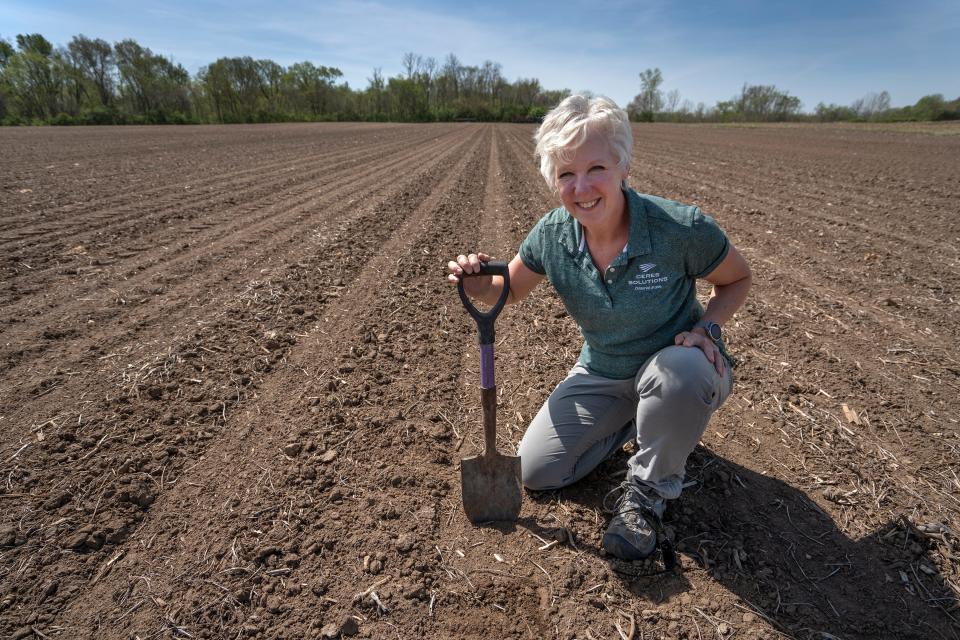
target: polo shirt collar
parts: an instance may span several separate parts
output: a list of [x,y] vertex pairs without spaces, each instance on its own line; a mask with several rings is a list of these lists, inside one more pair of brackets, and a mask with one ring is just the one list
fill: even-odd
[[630,219],[630,231],[626,257],[630,258],[650,253],[651,247],[647,216],[646,206],[643,200],[633,189],[628,188],[623,191],[627,200]]
[[563,208],[569,218],[569,224],[563,223],[560,227],[561,232],[558,240],[566,249],[571,256],[577,256],[580,251],[579,248],[583,235],[583,229],[579,222]]
[[[627,259],[650,253],[651,249],[646,207],[643,200],[633,189],[628,188],[623,190],[628,207],[628,214],[630,218],[630,229],[626,254]],[[585,249],[583,227],[579,221],[570,216],[571,224],[567,225],[563,232],[561,241],[572,256],[578,255]]]

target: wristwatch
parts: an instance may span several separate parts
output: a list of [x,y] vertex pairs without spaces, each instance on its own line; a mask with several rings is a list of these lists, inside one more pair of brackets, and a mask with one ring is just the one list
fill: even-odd
[[704,328],[708,337],[715,342],[719,342],[722,337],[722,332],[721,327],[718,323],[711,321],[700,321],[695,324],[693,328],[701,327]]

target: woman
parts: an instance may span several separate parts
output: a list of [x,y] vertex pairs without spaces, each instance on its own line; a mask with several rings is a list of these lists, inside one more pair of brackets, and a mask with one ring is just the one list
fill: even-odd
[[[577,481],[633,438],[638,449],[628,462],[627,477],[602,543],[607,551],[624,560],[644,559],[655,550],[657,526],[667,500],[680,496],[686,460],[698,442],[712,413],[724,402],[732,387],[731,365],[721,342],[721,327],[744,302],[751,283],[750,268],[714,221],[695,207],[635,192],[627,186],[633,135],[626,113],[608,99],[570,96],[547,115],[535,136],[542,175],[564,205],[546,214],[529,233],[509,265],[510,281],[508,304],[520,301],[545,277],[554,286],[585,339],[578,361],[533,419],[518,448],[524,485],[533,490],[557,489]],[[463,279],[467,295],[493,305],[502,291],[503,279],[496,276],[476,276]],[[455,283],[491,258],[484,253],[468,254],[448,263],[448,281]],[[696,300],[696,280],[702,278],[714,285],[706,310]]]

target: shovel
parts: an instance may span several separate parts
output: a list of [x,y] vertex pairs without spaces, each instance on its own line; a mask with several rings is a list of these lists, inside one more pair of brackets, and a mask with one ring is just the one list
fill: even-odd
[[485,451],[480,455],[461,459],[461,470],[463,505],[468,518],[474,523],[493,521],[516,521],[520,511],[522,498],[520,456],[504,456],[496,450],[496,422],[497,400],[494,373],[494,321],[502,309],[509,294],[509,273],[507,263],[500,261],[480,263],[480,272],[470,274],[464,272],[463,277],[482,275],[500,275],[504,278],[503,290],[496,304],[486,312],[480,312],[471,302],[464,291],[462,278],[458,285],[458,292],[465,308],[475,320],[478,326],[480,349],[481,395],[483,414]]

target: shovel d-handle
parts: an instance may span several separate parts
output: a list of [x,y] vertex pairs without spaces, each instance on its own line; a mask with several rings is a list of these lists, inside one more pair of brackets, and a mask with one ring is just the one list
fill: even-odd
[[[507,263],[499,261],[480,262],[480,270],[476,273],[464,273],[458,283],[458,293],[464,307],[477,323],[481,355],[480,364],[482,389],[489,389],[495,387],[494,366],[494,354],[493,347],[495,336],[495,320],[503,308],[510,291],[509,270]],[[500,275],[504,279],[502,291],[496,304],[486,312],[482,312],[474,306],[464,291],[463,278],[482,275]]]

